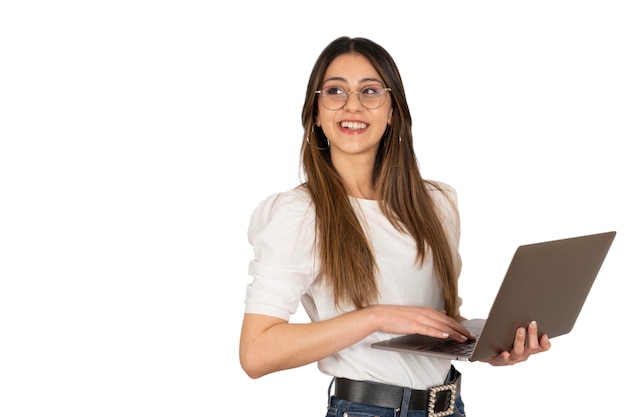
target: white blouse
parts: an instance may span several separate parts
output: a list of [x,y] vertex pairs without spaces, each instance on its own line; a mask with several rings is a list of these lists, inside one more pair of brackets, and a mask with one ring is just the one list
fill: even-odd
[[[312,322],[328,319],[344,313],[335,307],[332,292],[317,280],[319,264],[314,252],[315,222],[314,207],[307,191],[300,187],[289,191],[272,195],[260,203],[251,216],[248,232],[249,240],[254,250],[254,260],[250,262],[249,273],[253,279],[247,288],[245,312],[271,316],[288,320],[301,303]],[[437,309],[444,309],[442,288],[433,273],[432,259],[428,256],[420,267],[416,262],[416,245],[411,236],[398,232],[382,213],[377,201],[351,198],[352,204],[370,241],[378,268],[377,281],[380,293],[379,304],[427,306]],[[450,366],[450,361],[402,353],[372,349],[371,344],[397,335],[376,332],[357,343],[319,361],[318,368],[325,374],[357,380],[367,380],[420,389],[443,383]],[[460,270],[459,242],[460,230],[455,189],[440,183],[448,193],[448,198],[432,187],[431,193],[442,213],[443,224],[448,236]]]

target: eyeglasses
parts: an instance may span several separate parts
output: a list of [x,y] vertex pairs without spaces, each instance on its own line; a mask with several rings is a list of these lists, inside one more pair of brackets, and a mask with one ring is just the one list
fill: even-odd
[[334,86],[328,86],[315,92],[315,94],[320,94],[320,101],[323,106],[329,110],[338,110],[344,107],[347,102],[349,94],[354,93],[358,94],[359,99],[362,106],[368,109],[376,109],[381,107],[385,103],[388,91],[391,91],[391,88],[386,88],[381,85],[374,84],[362,87],[359,91],[346,91],[340,87]]

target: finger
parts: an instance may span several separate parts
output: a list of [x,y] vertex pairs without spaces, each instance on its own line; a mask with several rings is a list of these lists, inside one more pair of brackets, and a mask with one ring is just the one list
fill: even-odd
[[539,345],[538,336],[538,329],[537,322],[532,320],[529,324],[528,331],[528,336],[527,340],[528,346],[530,349],[534,351],[538,349]]
[[500,354],[500,360],[503,365],[504,365],[508,364],[511,358],[511,354],[510,353],[505,351]]
[[449,326],[442,325],[444,327],[432,327],[427,330],[433,333],[428,335],[436,337],[451,338],[460,342],[465,342],[469,339],[469,335],[467,336],[464,334]]
[[463,326],[455,321],[451,321],[453,322],[447,323],[447,330],[452,338],[461,342],[465,342],[469,339],[473,339],[475,338],[468,329]]
[[442,330],[438,328],[432,327],[424,327],[423,331],[419,331],[418,333],[433,337],[445,339],[450,337],[450,333],[448,331]]
[[415,327],[409,331],[412,333],[421,334],[432,337],[441,338],[446,338],[450,337],[450,328],[446,326],[439,321],[425,318],[423,321],[414,323]]
[[510,365],[511,355],[508,351],[504,351],[490,360],[488,362],[495,366],[501,366]]
[[462,343],[468,341],[469,337],[461,333],[456,332],[452,332],[454,333],[451,333],[451,337],[457,341],[462,342]]
[[442,326],[444,326],[453,338],[457,339],[461,339],[464,341],[470,338],[474,338],[470,331],[456,320],[446,315],[445,312],[440,312],[440,314],[434,318],[439,321]]
[[432,328],[435,332],[435,334],[425,333],[428,335],[438,337],[451,338],[462,343],[467,341],[469,339],[474,339],[474,337],[469,330],[462,325],[456,320],[446,314],[445,310],[426,309],[424,315],[426,320],[424,323]]
[[511,354],[517,357],[520,357],[524,354],[525,348],[526,330],[523,326],[517,329],[515,338]]
[[[432,310],[433,314],[428,316],[428,321],[425,323],[430,326],[435,332],[439,331],[442,336],[447,338],[449,337],[461,342],[467,341],[471,336],[469,330],[464,327],[455,320],[446,315],[445,312]],[[435,337],[441,337],[440,335],[436,334]]]

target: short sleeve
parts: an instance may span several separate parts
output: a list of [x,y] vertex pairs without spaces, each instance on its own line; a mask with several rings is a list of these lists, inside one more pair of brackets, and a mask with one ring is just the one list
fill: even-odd
[[253,279],[247,288],[245,312],[272,316],[288,320],[296,311],[303,295],[309,288],[314,280],[314,255],[315,225],[314,210],[307,192],[301,189],[295,189],[290,191],[273,195],[261,202],[254,211],[251,217],[248,230],[248,239],[254,250],[254,258],[249,265],[249,274]]

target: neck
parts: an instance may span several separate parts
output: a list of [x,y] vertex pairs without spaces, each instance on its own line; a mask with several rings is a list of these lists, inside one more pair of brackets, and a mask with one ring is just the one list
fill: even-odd
[[375,189],[372,181],[373,161],[364,161],[356,162],[351,160],[349,164],[345,161],[333,161],[333,164],[343,181],[345,185],[349,195],[358,198],[368,199],[372,200],[375,199]]

